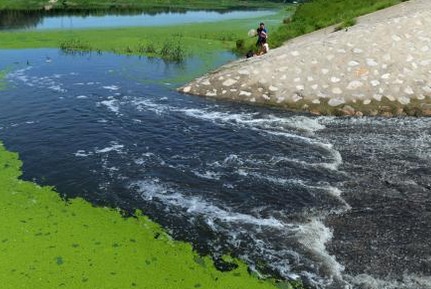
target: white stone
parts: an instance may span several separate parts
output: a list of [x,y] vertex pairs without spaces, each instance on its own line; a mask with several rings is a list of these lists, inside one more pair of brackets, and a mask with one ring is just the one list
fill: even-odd
[[414,69],[417,69],[418,67],[418,65],[414,62],[411,64]]
[[241,97],[243,95],[248,97],[249,96],[253,95],[252,94],[251,92],[241,90],[239,94]]
[[391,95],[386,95],[386,98],[391,101],[395,101],[395,97],[394,97]]
[[384,79],[389,79],[390,77],[390,73],[385,73],[387,74],[382,75],[381,78]]
[[374,59],[368,58],[366,60],[367,65],[370,66],[377,66],[378,64]]
[[280,78],[280,80],[286,80],[287,78],[287,76],[286,75],[282,75]]
[[421,67],[422,66],[426,66],[430,65],[431,61],[431,60],[427,59],[428,60],[424,60],[420,62]]
[[352,90],[358,89],[359,88],[363,86],[363,83],[361,81],[355,80],[353,81],[352,81],[348,84],[347,89]]
[[320,70],[322,71],[321,72],[325,75],[329,72],[329,69],[324,68]]
[[238,71],[239,74],[244,75],[248,75],[251,73],[249,71],[245,69],[242,69]]
[[405,93],[409,95],[413,95],[414,93],[413,89],[409,86],[407,86],[404,90]]
[[336,98],[332,98],[328,101],[328,105],[332,106],[334,107],[345,103],[345,100],[343,99]]
[[233,79],[228,79],[221,84],[224,86],[230,86],[236,83],[237,83],[237,81]]
[[424,91],[427,93],[431,93],[431,87],[429,86],[423,86],[422,89]]
[[227,90],[223,90],[222,93],[222,94],[226,94],[227,92]]
[[380,94],[374,94],[373,97],[375,100],[380,101],[381,101],[382,97],[382,95]]
[[294,81],[295,82],[300,82],[301,80],[301,78],[297,77],[299,78],[295,78]]
[[382,58],[384,61],[390,61],[391,59],[391,58],[390,54],[384,54]]
[[354,53],[358,54],[363,52],[363,50],[359,48],[354,48],[353,51]]
[[339,87],[335,87],[332,89],[332,93],[337,94],[342,94],[343,93],[341,89]]
[[334,77],[334,76],[330,78],[331,82],[336,83],[338,83],[340,80],[340,78]]
[[429,46],[423,46],[421,49],[422,52],[425,52],[429,51],[430,47],[429,49]]
[[[223,81],[225,78],[222,76],[221,75],[218,79],[219,81]],[[230,75],[227,76],[230,77]]]
[[267,100],[271,99],[270,98],[268,95],[264,94],[263,93],[262,98],[263,98]]
[[346,50],[344,49],[338,49],[337,52],[340,53],[346,53]]
[[400,37],[397,35],[392,35],[392,39],[397,42],[402,40],[401,37]]
[[314,81],[314,78],[312,76],[308,76],[307,79],[309,82]]
[[364,101],[363,99],[363,104],[366,105],[370,104],[371,102],[371,100],[369,99],[365,99]]
[[211,85],[210,81],[207,79],[202,82],[201,83],[201,84],[205,85],[209,86],[207,85]]
[[420,94],[415,97],[419,100],[421,100],[425,99],[425,95],[421,94]]
[[207,91],[206,96],[212,97],[217,96],[217,93],[213,91]]
[[230,89],[231,92],[236,92],[238,90],[236,89]]
[[254,97],[249,100],[249,101],[253,103],[257,101],[256,100]]
[[295,92],[292,96],[292,100],[295,102],[296,102],[302,99],[303,97],[296,93]]
[[292,56],[296,56],[295,57],[300,55],[301,54],[297,51],[292,51],[291,54]]
[[409,54],[406,59],[407,62],[410,62],[414,59],[412,55]]
[[380,81],[378,80],[371,80],[370,82],[373,87],[380,85]]
[[313,90],[317,90],[318,86],[317,84],[313,84],[315,85],[311,85],[311,87]]
[[320,100],[318,99],[313,99],[312,102],[314,104],[320,104]]
[[304,90],[304,86],[302,85],[297,85],[296,88],[298,90]]
[[183,92],[188,93],[191,91],[191,86],[187,86],[183,88]]
[[335,56],[332,54],[330,54],[326,56],[326,59],[330,61],[333,59],[334,59]]
[[281,96],[277,97],[277,101],[276,99],[277,103],[280,103],[284,101],[285,99],[285,97],[284,96]]
[[397,98],[398,102],[402,104],[402,105],[406,105],[410,103],[410,98],[405,96],[402,96]]
[[270,85],[268,89],[271,91],[278,91],[278,87],[271,85]]
[[350,66],[355,66],[359,65],[359,62],[352,60],[353,61],[349,61],[348,64]]

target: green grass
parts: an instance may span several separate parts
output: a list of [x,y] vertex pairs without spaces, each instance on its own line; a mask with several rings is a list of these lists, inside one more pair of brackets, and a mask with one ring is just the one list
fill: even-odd
[[237,8],[261,8],[264,4],[267,8],[272,5],[278,5],[284,1],[277,1],[279,0],[269,1],[249,0],[245,1],[237,0],[224,0],[220,1],[208,0],[127,0],[59,0],[54,3],[48,3],[48,0],[0,0],[0,10],[5,9],[28,10],[35,10],[44,9],[46,5],[50,5],[52,9],[109,9],[116,8],[120,9],[137,8],[152,8],[156,7],[190,9],[215,9],[219,10]]
[[356,24],[355,18],[359,16],[373,12],[406,1],[399,0],[318,0],[313,0],[298,6],[294,14],[291,18],[285,20],[286,25],[281,26],[276,32],[271,35],[271,46],[279,46],[289,39],[326,27],[336,24],[341,24],[341,27],[346,27]]
[[146,55],[165,58],[173,54],[178,55],[173,59],[184,58],[194,54],[203,57],[217,51],[224,51],[235,50],[237,39],[243,39],[251,43],[255,43],[255,38],[250,39],[247,35],[248,30],[256,27],[260,21],[265,21],[269,29],[276,30],[281,24],[287,12],[282,9],[277,13],[257,18],[201,23],[169,26],[151,27],[136,27],[93,29],[55,30],[9,32],[7,31],[0,32],[0,48],[10,49],[27,48],[56,48],[60,47],[67,52],[80,51],[107,51],[122,54]]
[[289,284],[262,280],[249,274],[246,265],[237,260],[228,257],[226,261],[235,263],[239,267],[227,273],[216,270],[211,259],[197,255],[189,244],[172,240],[170,236],[159,226],[137,211],[135,217],[123,217],[120,211],[108,208],[96,207],[81,199],[63,201],[52,187],[41,187],[31,182],[19,180],[21,164],[17,154],[6,151],[0,142],[0,277],[3,289],[39,289],[61,288],[82,289],[89,288],[112,289],[116,288],[165,289],[199,288],[220,289],[238,288],[249,289],[292,288]]

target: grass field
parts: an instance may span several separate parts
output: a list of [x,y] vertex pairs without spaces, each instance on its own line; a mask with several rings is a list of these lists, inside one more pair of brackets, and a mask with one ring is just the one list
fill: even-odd
[[359,16],[373,12],[405,1],[407,0],[332,0],[312,0],[298,6],[292,18],[284,20],[285,25],[281,25],[278,30],[271,35],[271,46],[279,46],[289,39],[326,27],[337,24],[341,27],[345,27],[356,23],[355,18]]
[[234,0],[222,0],[220,1],[208,0],[126,0],[52,0],[0,0],[0,9],[36,10],[48,7],[52,9],[97,9],[120,8],[137,8],[160,7],[168,7],[173,8],[178,7],[186,9],[215,9],[219,10],[237,8],[254,8],[269,7],[272,5],[278,5],[285,2],[280,0],[269,1],[247,0],[248,1]]
[[[218,51],[230,51],[235,49],[237,40],[242,39],[247,43],[254,43],[255,39],[247,36],[248,29],[257,28],[259,21],[265,21],[270,30],[275,30],[281,25],[284,18],[289,16],[291,12],[281,8],[278,13],[259,18],[232,20],[227,21],[156,27],[138,27],[95,29],[56,30],[0,32],[0,47],[7,49],[30,48],[54,48],[63,47],[67,50],[100,51],[107,51],[122,54],[130,54],[163,57],[162,52],[163,48],[179,49],[183,56],[196,55],[203,57],[209,52]],[[171,51],[166,51],[166,56],[172,55]]]

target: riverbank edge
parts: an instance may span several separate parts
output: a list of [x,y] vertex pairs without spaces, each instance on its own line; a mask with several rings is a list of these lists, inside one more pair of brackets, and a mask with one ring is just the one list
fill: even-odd
[[[356,25],[341,31],[335,25],[289,40],[281,47],[274,49],[266,55],[249,59],[241,59],[223,66],[214,71],[210,72],[179,88],[179,92],[198,96],[308,113],[315,115],[354,116],[431,116],[431,84],[427,79],[427,74],[431,73],[430,62],[424,51],[431,48],[428,44],[431,36],[422,32],[431,30],[431,22],[422,20],[428,18],[431,4],[421,0],[410,0],[358,18]],[[412,53],[407,45],[420,46],[425,38],[425,44]],[[326,79],[325,83],[316,81],[316,79]],[[344,55],[335,55],[341,51]],[[304,66],[308,62],[309,68]]]

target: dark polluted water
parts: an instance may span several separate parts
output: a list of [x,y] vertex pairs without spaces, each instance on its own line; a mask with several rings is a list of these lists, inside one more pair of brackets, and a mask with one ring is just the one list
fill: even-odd
[[[426,118],[350,118],[318,117],[208,100],[175,93],[177,75],[189,73],[200,65],[198,60],[191,60],[182,66],[167,64],[161,61],[107,54],[78,56],[64,55],[55,50],[0,51],[0,65],[7,70],[7,87],[0,92],[0,138],[9,150],[19,152],[24,164],[24,178],[56,187],[65,197],[80,196],[95,204],[116,207],[132,212],[138,208],[161,224],[176,238],[189,241],[201,252],[212,255],[218,267],[227,271],[230,265],[219,260],[222,254],[229,252],[246,261],[252,269],[283,278],[301,278],[312,288],[431,288],[430,215],[431,211],[430,194],[431,185],[430,168],[430,120]],[[220,59],[221,64],[234,57],[225,54]]]

